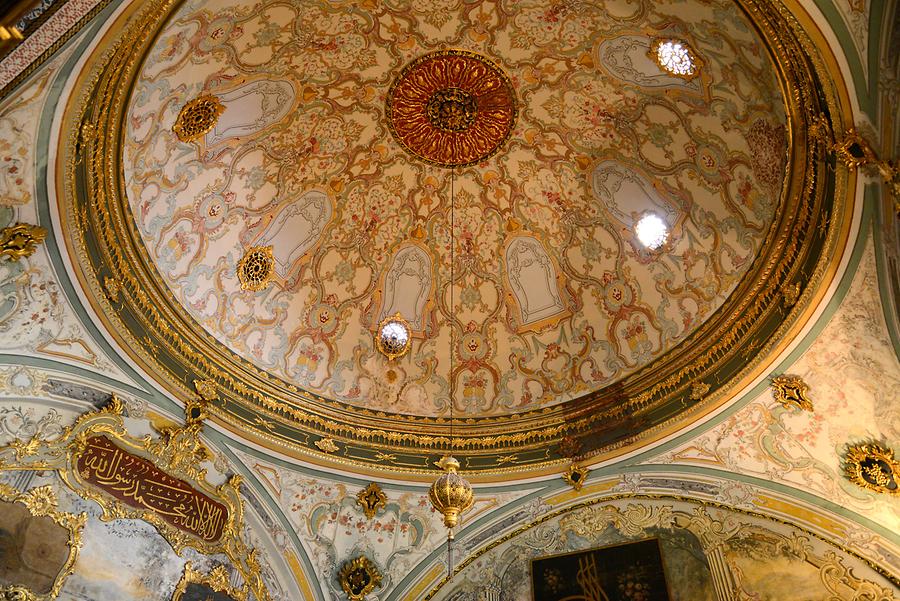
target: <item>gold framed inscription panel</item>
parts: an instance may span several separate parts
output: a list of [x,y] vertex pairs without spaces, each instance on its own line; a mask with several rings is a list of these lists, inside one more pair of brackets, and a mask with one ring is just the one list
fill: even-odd
[[[228,557],[258,601],[268,601],[269,595],[261,577],[256,552],[242,541],[243,505],[239,491],[241,476],[233,476],[224,484],[215,487],[206,481],[206,470],[200,464],[209,454],[199,439],[203,411],[184,426],[160,428],[160,438],[149,436],[135,438],[129,435],[124,427],[122,402],[114,394],[110,402],[102,408],[82,415],[58,437],[48,442],[35,438],[25,442],[16,440],[0,449],[0,470],[55,470],[67,486],[84,499],[95,502],[102,509],[101,520],[140,519],[153,525],[178,554],[187,546],[206,555],[223,554]],[[188,405],[189,417],[195,407]]]
[[[849,232],[855,174],[843,167],[831,168],[831,141],[813,134],[812,124],[827,121],[831,131],[844,131],[848,112],[845,90],[832,77],[833,57],[821,55],[808,29],[788,7],[775,0],[738,0],[738,4],[756,28],[777,67],[789,117],[790,154],[781,202],[748,277],[741,281],[724,305],[692,335],[652,364],[612,386],[559,405],[509,416],[473,418],[455,427],[456,452],[470,476],[491,478],[553,472],[568,462],[553,451],[566,436],[583,442],[586,461],[612,456],[661,437],[714,410],[761,371],[813,313],[836,270]],[[325,464],[338,464],[367,473],[406,472],[408,477],[428,479],[450,440],[447,419],[371,412],[311,393],[267,373],[231,352],[203,330],[172,297],[143,248],[124,193],[120,134],[132,83],[163,24],[179,3],[175,0],[156,0],[144,4],[109,47],[99,50],[64,117],[65,137],[57,173],[63,197],[65,240],[82,287],[110,331],[148,373],[177,396],[189,398],[193,379],[214,381],[220,394],[211,407],[211,415],[240,436],[278,451]],[[100,283],[111,277],[120,281],[118,300],[110,300]],[[799,285],[800,299],[790,307],[781,302],[783,289]],[[699,380],[711,387],[704,396],[692,393]],[[323,439],[337,444],[334,454],[321,451]],[[501,466],[496,460],[499,453],[515,458]]]

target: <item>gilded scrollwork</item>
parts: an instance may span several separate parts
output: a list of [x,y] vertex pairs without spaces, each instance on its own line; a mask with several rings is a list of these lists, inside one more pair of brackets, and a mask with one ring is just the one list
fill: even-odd
[[849,445],[843,459],[845,476],[854,484],[871,491],[892,495],[900,495],[900,461],[894,458],[894,450],[874,442],[873,443]]
[[385,494],[377,483],[372,482],[365,488],[359,491],[357,495],[357,503],[361,506],[366,517],[370,519],[374,518],[378,511],[385,509],[387,502],[387,498]]
[[13,583],[5,587],[0,586],[0,601],[50,601],[58,596],[66,579],[74,572],[74,567],[82,541],[82,532],[88,516],[84,513],[75,514],[59,511],[56,495],[51,486],[47,485],[35,488],[21,493],[5,483],[0,483],[0,501],[22,504],[33,517],[49,517],[56,524],[68,531],[68,553],[60,570],[55,576],[48,592],[34,591],[20,584]]
[[[231,586],[228,572],[225,567],[220,565],[212,569],[209,573],[205,574],[193,568],[192,562],[187,561],[182,576],[175,588],[171,601],[182,601],[190,588],[194,585],[200,589],[199,593],[221,593],[226,595],[233,601],[246,601],[251,596],[247,586],[240,588],[235,588]],[[190,598],[199,598],[195,595]]]
[[13,261],[30,256],[37,250],[37,246],[46,238],[47,232],[45,228],[27,223],[17,223],[0,230],[0,256],[4,256]]
[[255,552],[242,540],[243,506],[239,490],[241,478],[235,475],[222,485],[214,486],[206,482],[206,470],[201,464],[212,457],[199,438],[205,412],[200,401],[188,403],[186,409],[187,418],[185,426],[164,426],[159,429],[161,437],[134,438],[127,433],[123,419],[124,403],[114,394],[109,403],[101,409],[82,415],[58,437],[50,441],[33,438],[28,441],[16,441],[0,449],[0,469],[33,470],[55,470],[66,485],[80,496],[96,503],[102,510],[101,520],[141,519],[153,525],[178,553],[187,546],[205,554],[226,554],[258,601],[267,601],[269,597],[261,578]]
[[772,378],[771,383],[773,398],[787,408],[796,407],[806,411],[813,411],[813,405],[811,400],[808,395],[809,390],[809,386],[801,377],[794,375],[784,374]]
[[363,601],[368,594],[381,584],[382,576],[377,567],[366,556],[359,556],[347,562],[341,567],[338,578],[342,588],[350,601]]

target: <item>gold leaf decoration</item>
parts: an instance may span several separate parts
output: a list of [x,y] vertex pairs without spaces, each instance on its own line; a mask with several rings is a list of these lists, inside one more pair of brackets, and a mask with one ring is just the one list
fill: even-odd
[[367,518],[371,519],[375,516],[379,509],[383,509],[386,505],[387,499],[385,494],[377,483],[372,482],[366,488],[361,490],[357,496],[357,502],[363,509],[363,511]]
[[17,261],[22,258],[31,256],[37,250],[37,245],[44,241],[48,231],[42,227],[25,223],[17,223],[0,230],[0,256],[6,256],[12,261]]
[[376,566],[365,556],[359,556],[343,565],[339,573],[339,581],[343,590],[347,594],[350,601],[363,601],[368,593],[381,584],[382,576]]
[[190,101],[182,108],[172,129],[181,142],[188,142],[198,139],[207,133],[214,127],[225,108],[214,95],[205,94]]
[[809,388],[807,384],[798,376],[788,375],[781,375],[772,379],[771,385],[774,399],[787,408],[794,407],[798,407],[803,410],[809,411],[813,411],[813,406],[811,401],[807,395]]
[[861,487],[875,492],[894,495],[900,495],[900,463],[895,459],[893,450],[876,443],[849,445],[844,458],[844,468],[845,474],[850,481]]

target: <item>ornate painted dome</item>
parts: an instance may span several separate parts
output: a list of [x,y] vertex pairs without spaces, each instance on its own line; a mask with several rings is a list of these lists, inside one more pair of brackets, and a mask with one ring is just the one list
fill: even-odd
[[[458,2],[353,4],[238,1],[183,4],[171,11],[162,29],[142,31],[125,68],[102,75],[123,92],[96,100],[92,131],[121,131],[121,140],[109,138],[114,177],[100,218],[116,233],[100,242],[117,270],[97,269],[98,281],[122,279],[125,292],[151,287],[152,297],[113,301],[138,359],[173,389],[202,386],[221,402],[219,418],[268,445],[422,470],[450,444],[447,419],[452,401],[465,469],[526,468],[572,453],[595,453],[635,441],[712,407],[752,365],[757,353],[779,342],[791,304],[782,302],[781,291],[813,276],[826,229],[814,240],[821,198],[802,143],[789,155],[790,134],[824,109],[801,65],[780,77],[774,64],[791,60],[782,47],[792,42],[758,14],[755,21],[730,2],[591,3],[501,2],[491,11]],[[378,327],[395,316],[404,323],[411,351],[393,359],[378,350]],[[791,77],[803,82],[802,97],[783,98],[780,92]]]

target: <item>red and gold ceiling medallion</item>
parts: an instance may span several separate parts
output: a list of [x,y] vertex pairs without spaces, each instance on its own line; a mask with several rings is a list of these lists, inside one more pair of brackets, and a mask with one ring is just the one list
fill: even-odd
[[406,66],[392,84],[387,95],[386,114],[391,132],[402,147],[415,156],[429,163],[447,167],[470,165],[494,155],[511,134],[516,118],[515,96],[510,79],[497,64],[482,55],[462,50],[442,50],[423,55]]

